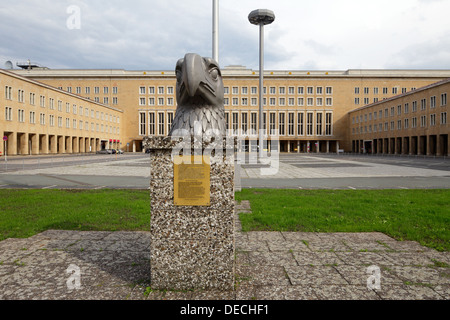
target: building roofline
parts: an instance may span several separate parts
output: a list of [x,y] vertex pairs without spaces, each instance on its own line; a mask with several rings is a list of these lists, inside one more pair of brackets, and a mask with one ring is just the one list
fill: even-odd
[[[341,78],[356,77],[368,77],[389,78],[402,77],[409,78],[419,77],[442,78],[450,77],[450,70],[446,69],[349,69],[346,70],[264,70],[264,76],[270,78],[281,77],[285,78],[294,77],[321,77],[326,78],[337,77]],[[175,77],[175,70],[136,70],[114,69],[33,69],[31,70],[12,70],[12,72],[28,77],[28,76],[36,78],[43,77],[81,77],[85,78],[106,77],[121,77],[126,78],[141,77],[170,78]],[[226,66],[221,69],[223,76],[228,77],[259,77],[259,70],[248,69],[244,66],[233,65]]]
[[49,85],[29,78],[8,70],[2,69],[0,67],[0,73],[11,76],[24,81],[49,89],[53,90],[57,92],[77,98],[87,102],[107,108],[116,111],[123,113],[124,111],[120,109],[88,99],[79,95],[74,94]]
[[371,104],[366,105],[356,109],[349,111],[349,113],[350,113],[363,110],[369,108],[389,102],[412,95],[425,90],[440,86],[445,84],[450,83],[450,78],[445,79],[432,84],[422,87],[416,89],[405,93],[388,98],[382,100]]

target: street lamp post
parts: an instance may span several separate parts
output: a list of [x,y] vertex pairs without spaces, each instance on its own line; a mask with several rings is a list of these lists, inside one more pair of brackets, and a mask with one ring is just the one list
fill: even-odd
[[264,25],[270,24],[275,20],[275,16],[273,11],[265,9],[258,9],[253,11],[249,14],[248,18],[251,23],[255,25],[259,25],[260,29],[259,67],[259,157],[262,158],[263,154],[263,96],[263,84],[264,62]]

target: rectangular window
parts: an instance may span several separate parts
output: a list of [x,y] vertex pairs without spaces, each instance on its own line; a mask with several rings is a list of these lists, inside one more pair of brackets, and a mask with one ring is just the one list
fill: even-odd
[[298,87],[297,90],[297,94],[302,95],[304,94],[304,87]]
[[232,125],[233,135],[237,135],[238,134],[239,122],[239,113],[235,112],[233,112],[232,115]]
[[258,91],[257,87],[251,87],[251,93],[252,95],[256,95],[258,92]]
[[232,94],[234,95],[238,95],[239,93],[239,87],[232,87]]
[[440,124],[443,125],[447,124],[447,112],[442,112],[440,115]]
[[430,117],[430,126],[435,126],[436,124],[436,114],[431,114]]
[[333,93],[333,88],[331,87],[326,87],[326,94],[328,95],[332,95]]
[[441,106],[445,106],[447,103],[447,95],[448,94],[444,93],[442,94],[441,95]]
[[258,114],[256,112],[252,112],[251,115],[251,125],[250,123],[252,134],[256,134],[257,130],[257,118]]
[[421,99],[421,108],[422,112],[424,110],[426,110],[427,100],[425,99]]
[[307,98],[307,106],[313,106],[314,104],[314,98]]
[[280,136],[284,136],[285,134],[285,113],[279,113],[279,134]]
[[150,94],[154,95],[155,93],[155,87],[154,86],[150,86],[148,89],[148,94]]
[[417,119],[418,118],[414,117],[412,119],[412,128],[416,128],[417,126]]
[[313,113],[309,112],[307,114],[307,118],[306,133],[308,136],[312,136],[313,134]]
[[79,94],[77,95],[81,94],[81,87],[76,87],[76,94]]
[[417,112],[417,101],[413,101],[412,104],[412,112]]
[[407,114],[409,113],[409,103],[405,103],[404,108],[404,113]]
[[323,106],[323,98],[316,98],[316,106]]
[[162,86],[159,86],[158,89],[158,94],[164,94],[165,90],[166,89]]
[[401,130],[402,121],[400,120],[398,120],[397,123],[397,130]]
[[271,135],[275,135],[276,133],[276,113],[272,112],[269,115],[269,134]]
[[146,94],[146,87],[141,86],[139,89],[139,94]]
[[118,94],[118,87],[114,87],[112,88],[113,90],[112,89],[113,94]]
[[5,120],[10,121],[12,121],[12,108],[10,107],[5,107]]
[[307,87],[307,94],[310,95],[314,94],[314,87]]
[[104,87],[103,89],[103,93],[106,94],[110,93],[109,92],[109,88],[108,87]]
[[421,117],[421,127],[426,127],[426,121],[427,123],[426,119],[426,116],[424,115],[422,116]]
[[140,112],[139,115],[139,135],[146,135],[146,113],[144,112]]
[[435,108],[436,106],[436,96],[432,96],[430,99],[430,108]]
[[323,87],[316,87],[316,94],[318,95],[322,95],[323,93]]
[[248,129],[248,113],[246,112],[242,112],[241,115],[241,126],[242,134],[246,134],[246,133]]
[[323,113],[317,113],[316,116],[316,134],[317,136],[321,136],[322,134],[322,121]]
[[21,122],[25,122],[24,111],[25,110],[19,109],[18,112],[18,121]]
[[397,115],[401,115],[402,111],[402,106],[400,105],[398,106],[397,107]]
[[[149,100],[149,104],[150,106],[154,106],[155,104],[155,98],[154,97],[150,97]],[[145,102],[144,103],[145,105]]]
[[94,94],[99,94],[99,87],[94,87]]
[[294,136],[295,134],[294,126],[295,120],[295,114],[293,112],[289,112],[288,115],[288,135],[290,136]]
[[326,98],[326,106],[332,106],[333,104],[333,98]]
[[156,133],[155,112],[149,112],[149,135],[155,135]]
[[332,113],[326,113],[325,126],[325,135],[327,136],[331,136],[332,134]]
[[408,129],[409,127],[409,119],[407,118],[405,119],[404,120],[404,129]]
[[285,89],[287,88],[283,87],[279,87],[279,93],[280,95],[284,95],[286,93]]
[[165,124],[164,113],[158,113],[158,135],[164,135],[165,133]]
[[45,115],[44,113],[40,113],[40,123],[41,125],[45,125],[46,121],[45,120]]
[[298,113],[297,116],[298,117],[297,120],[297,135],[299,136],[303,136],[304,134],[304,113]]
[[167,87],[167,94],[172,95],[173,95],[174,91],[174,89],[171,85],[170,87]]
[[174,112],[168,112],[167,115],[168,128],[167,132],[171,132],[169,131],[171,130],[174,118]]
[[5,99],[8,100],[12,100],[12,87],[6,86],[5,87]]
[[242,95],[247,95],[248,93],[248,87],[242,87],[241,90]]
[[298,103],[298,106],[304,106],[304,98],[298,98],[298,102],[297,100]]
[[35,124],[35,113],[34,111],[30,111],[30,122],[31,124]]
[[295,93],[295,87],[288,87],[288,94],[290,95],[294,95]]

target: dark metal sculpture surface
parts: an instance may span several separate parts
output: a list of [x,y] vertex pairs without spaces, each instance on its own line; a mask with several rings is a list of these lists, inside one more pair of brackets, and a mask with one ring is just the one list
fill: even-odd
[[218,63],[214,60],[210,58],[205,58],[193,53],[187,53],[185,57],[179,60],[176,65],[176,74],[177,82],[176,86],[177,108],[169,136],[199,135],[206,136],[226,136],[224,105],[224,87],[221,72]]

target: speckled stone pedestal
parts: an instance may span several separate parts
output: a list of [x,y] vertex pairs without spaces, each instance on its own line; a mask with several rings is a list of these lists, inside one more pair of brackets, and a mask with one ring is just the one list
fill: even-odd
[[220,146],[221,152],[217,152],[219,143],[200,142],[195,145],[197,152],[205,152],[211,154],[211,147],[214,143],[216,152],[210,156],[210,206],[174,206],[174,169],[173,150],[178,150],[179,144],[182,138],[168,137],[145,137],[143,146],[150,151],[151,240],[150,250],[151,278],[151,285],[153,289],[168,289],[178,290],[201,289],[233,290],[235,269],[234,242],[234,150],[235,140],[221,141]]

